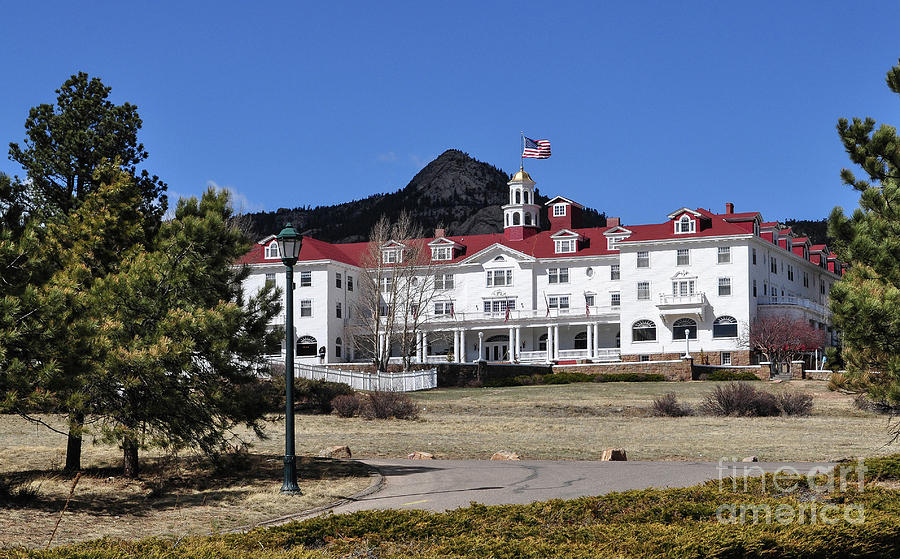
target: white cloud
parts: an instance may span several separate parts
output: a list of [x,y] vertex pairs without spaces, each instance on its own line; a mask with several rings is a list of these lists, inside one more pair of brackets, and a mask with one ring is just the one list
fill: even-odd
[[381,153],[376,155],[376,159],[381,162],[394,162],[398,159],[395,153],[391,151],[392,152]]
[[233,186],[221,186],[214,181],[207,181],[207,186],[217,189],[223,189],[229,192],[232,207],[235,212],[240,214],[261,211],[265,209],[264,205],[251,200],[245,195],[240,192]]
[[425,166],[426,162],[421,157],[416,154],[409,154],[409,160],[418,170]]

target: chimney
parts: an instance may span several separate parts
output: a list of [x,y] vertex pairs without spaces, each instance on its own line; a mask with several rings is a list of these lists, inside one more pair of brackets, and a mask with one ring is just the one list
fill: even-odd
[[606,219],[606,223],[608,227],[612,227],[619,226],[620,224],[620,218],[618,217],[607,217]]
[[729,202],[727,203],[726,204],[726,214],[733,214],[734,212],[734,204],[730,202]]
[[437,238],[445,237],[446,236],[444,228],[436,228],[434,231],[434,237]]

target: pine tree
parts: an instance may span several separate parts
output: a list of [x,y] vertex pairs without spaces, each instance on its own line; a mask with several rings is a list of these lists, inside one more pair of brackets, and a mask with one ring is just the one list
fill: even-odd
[[[843,389],[868,393],[872,398],[896,406],[900,405],[900,140],[893,126],[883,124],[876,130],[875,120],[854,118],[851,123],[842,118],[836,127],[851,161],[863,169],[868,179],[858,179],[849,169],[842,169],[841,176],[844,182],[860,193],[859,206],[848,218],[840,208],[835,208],[829,219],[829,234],[834,240],[834,247],[840,258],[851,265],[840,282],[835,283],[831,292],[831,303],[835,323],[842,333],[843,355],[849,373],[839,384]],[[895,93],[900,94],[900,63],[887,73],[887,85]]]

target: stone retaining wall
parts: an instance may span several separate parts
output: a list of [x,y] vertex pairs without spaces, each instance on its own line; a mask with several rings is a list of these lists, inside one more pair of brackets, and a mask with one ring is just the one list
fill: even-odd
[[601,363],[582,365],[559,365],[553,366],[553,372],[578,372],[588,374],[616,374],[635,373],[658,374],[664,375],[668,381],[684,381],[692,379],[691,367],[692,359],[673,359],[671,360],[643,361],[628,361],[609,363]]

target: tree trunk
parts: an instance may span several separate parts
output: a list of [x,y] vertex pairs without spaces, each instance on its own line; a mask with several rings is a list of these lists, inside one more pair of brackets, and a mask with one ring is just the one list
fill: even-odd
[[127,438],[122,444],[123,452],[123,473],[125,477],[133,479],[137,478],[139,470],[138,465],[138,446],[136,441]]
[[65,471],[72,472],[81,470],[82,431],[84,424],[84,414],[80,412],[71,412],[68,419],[69,427],[67,443]]

